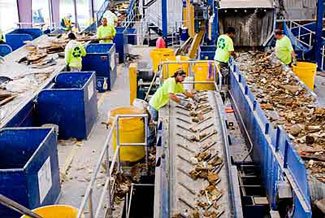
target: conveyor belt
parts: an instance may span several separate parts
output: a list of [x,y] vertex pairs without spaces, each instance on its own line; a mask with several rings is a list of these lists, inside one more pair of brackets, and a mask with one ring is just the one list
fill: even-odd
[[160,209],[155,211],[155,217],[164,217],[164,215],[170,217],[231,217],[235,214],[232,210],[231,196],[234,190],[228,185],[233,183],[229,182],[228,157],[225,147],[224,132],[222,122],[220,122],[220,115],[218,105],[222,105],[221,98],[215,98],[215,92],[199,92],[200,101],[196,109],[188,110],[172,103],[160,111],[160,118],[165,125],[163,132],[163,141],[165,160],[167,162],[162,161],[160,171],[156,171],[156,195],[163,196],[155,198],[155,207]]

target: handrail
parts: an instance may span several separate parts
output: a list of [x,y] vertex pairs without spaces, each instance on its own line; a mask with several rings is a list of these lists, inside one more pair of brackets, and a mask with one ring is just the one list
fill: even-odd
[[[121,147],[127,144],[120,143],[120,133],[119,120],[125,118],[144,118],[145,139],[144,143],[132,143],[126,145],[130,145],[136,146],[137,145],[141,145],[146,147],[146,164],[148,160],[147,142],[148,130],[147,128],[148,124],[148,114],[126,114],[124,115],[117,115],[111,125],[111,129],[110,129],[105,141],[101,152],[98,160],[95,166],[94,172],[88,185],[84,196],[80,205],[77,217],[79,218],[83,217],[83,213],[85,212],[88,202],[88,207],[91,218],[98,218],[103,207],[105,196],[108,190],[108,205],[107,209],[110,214],[112,211],[112,200],[114,195],[113,191],[114,185],[110,183],[114,178],[113,173],[115,168],[117,168],[117,172],[121,172],[120,161],[120,151]],[[98,204],[96,208],[94,208],[93,203],[93,192],[95,188],[95,183],[100,171],[103,161],[106,167],[107,173],[104,187],[100,195]],[[112,148],[113,150],[113,143],[111,142],[114,131],[116,131],[116,148],[110,164],[109,161],[109,153]],[[117,163],[117,167],[115,166]]]
[[[204,63],[209,64],[213,64],[213,73],[212,77],[215,80],[211,81],[184,81],[183,84],[214,84],[216,91],[220,91],[221,90],[222,80],[223,77],[220,71],[219,65],[217,61],[211,60],[197,60],[193,61],[189,60],[191,61],[166,61],[162,62],[160,66],[161,66],[160,71],[158,71],[157,74],[160,72],[163,74],[160,77],[160,81],[163,82],[164,78],[168,78],[169,72],[168,65],[173,64],[189,64],[189,73],[188,71],[189,76],[195,76],[195,74],[193,71],[193,66],[196,64]],[[150,90],[148,90],[149,94]]]

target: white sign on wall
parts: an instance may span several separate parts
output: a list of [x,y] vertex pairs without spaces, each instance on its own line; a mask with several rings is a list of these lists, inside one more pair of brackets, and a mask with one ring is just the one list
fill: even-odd
[[92,97],[94,93],[94,89],[92,81],[88,86],[87,90],[88,88],[87,92],[88,90],[88,99],[89,101]]
[[50,158],[49,156],[45,162],[38,172],[38,178],[40,203],[42,204],[42,203],[49,191],[52,186],[52,180],[51,165]]

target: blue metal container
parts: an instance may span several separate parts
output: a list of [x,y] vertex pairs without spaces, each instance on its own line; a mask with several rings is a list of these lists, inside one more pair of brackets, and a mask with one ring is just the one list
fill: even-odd
[[107,91],[109,90],[108,87],[109,79],[107,77],[103,77],[97,76],[96,79],[96,88],[98,91],[98,92],[102,93]]
[[119,55],[119,63],[124,63],[126,58],[126,54],[128,53],[127,48],[128,50],[127,43],[128,45],[128,40],[127,29],[124,27],[116,27],[116,35],[114,39],[114,42],[116,46],[116,51]]
[[35,39],[42,35],[44,33],[40,30],[42,29],[32,28],[19,28],[21,29],[16,29],[11,32],[10,32],[5,35],[6,41],[6,43],[10,45],[13,50],[15,50],[19,48],[24,45],[24,41],[30,41]]
[[199,56],[200,60],[214,60],[215,53],[216,49],[216,46],[201,46],[199,52]]
[[96,76],[105,77],[109,78],[108,87],[109,90],[112,90],[115,81],[117,76],[117,69],[115,55],[115,44],[105,44],[93,43],[95,44],[90,44],[86,47],[87,55],[83,58],[82,63],[83,67],[83,71],[94,71],[96,72]]
[[127,36],[128,44],[136,45],[137,43],[137,32],[135,28],[127,28]]
[[[53,129],[45,128],[6,128],[0,130],[0,193],[31,209],[46,205],[55,204],[60,194],[60,180],[58,160],[57,149],[57,139]],[[1,205],[0,206],[0,217],[5,218],[11,218],[20,217],[19,214]]]
[[82,139],[86,139],[91,131],[97,117],[97,98],[95,90],[95,72],[78,72],[74,73],[68,72],[62,72],[55,79],[55,84],[51,87],[40,92],[37,99],[37,113],[40,124],[47,124],[49,123],[59,125],[59,137],[63,139],[73,138]]

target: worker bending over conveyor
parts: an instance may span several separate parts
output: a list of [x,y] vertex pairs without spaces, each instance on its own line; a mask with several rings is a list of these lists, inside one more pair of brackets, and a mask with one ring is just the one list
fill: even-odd
[[76,37],[74,33],[69,33],[68,35],[69,41],[65,48],[65,61],[67,68],[67,70],[78,72],[81,71],[82,67],[82,57],[84,57],[86,55],[86,51],[83,45],[80,43],[76,41]]
[[276,39],[275,53],[277,58],[282,62],[287,65],[296,64],[296,55],[293,48],[292,44],[289,38],[285,35],[284,35],[282,30],[278,29],[276,29],[274,35]]
[[107,18],[104,17],[102,20],[102,24],[97,30],[97,37],[100,41],[100,43],[112,43],[114,38],[116,34],[116,31],[114,26],[110,24],[108,24]]
[[186,73],[182,70],[177,70],[172,77],[165,80],[162,86],[158,88],[158,89],[152,97],[150,101],[149,102],[149,111],[151,118],[152,121],[157,121],[158,119],[158,111],[163,107],[170,101],[168,100],[172,100],[176,102],[185,107],[190,108],[191,104],[187,101],[179,98],[176,94],[180,94],[181,93],[188,97],[195,99],[196,99],[194,95],[191,93],[186,91],[183,86],[182,82],[183,82],[186,76]]
[[234,28],[233,27],[229,27],[226,31],[226,33],[219,36],[217,42],[217,48],[215,54],[214,60],[218,62],[223,78],[223,84],[229,84],[229,70],[228,63],[231,56],[235,57],[236,59],[236,55],[234,51],[233,39],[235,36],[236,32]]

